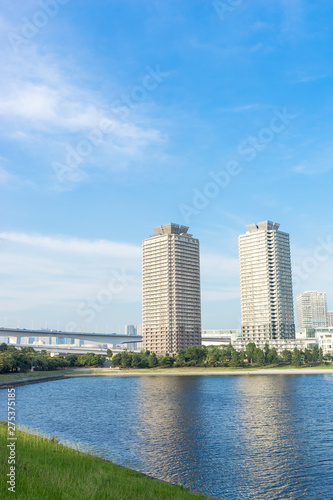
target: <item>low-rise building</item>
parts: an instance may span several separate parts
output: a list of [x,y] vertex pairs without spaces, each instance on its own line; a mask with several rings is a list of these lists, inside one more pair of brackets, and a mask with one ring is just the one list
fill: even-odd
[[319,348],[322,348],[324,356],[326,354],[333,354],[333,327],[328,327],[326,328],[319,328],[315,330],[316,334],[316,337]]
[[333,355],[333,331],[331,332],[325,332],[327,333],[322,332],[322,333],[318,335],[318,343],[320,349],[321,347],[324,355],[329,354]]
[[[275,347],[279,354],[286,349],[292,351],[295,347],[301,350],[308,349],[312,349],[318,342],[316,329],[310,328],[298,328],[295,332],[295,339],[276,339],[257,341],[256,346],[263,349],[266,343],[271,347]],[[207,346],[210,345],[214,345],[221,346],[231,344],[237,350],[245,350],[248,343],[249,343],[246,339],[242,338],[242,334],[241,329],[209,329],[205,330],[202,330],[202,344]]]
[[208,346],[209,345],[227,345],[235,341],[239,338],[241,338],[241,329],[209,329],[205,330],[202,330],[201,335],[201,339],[202,345]]

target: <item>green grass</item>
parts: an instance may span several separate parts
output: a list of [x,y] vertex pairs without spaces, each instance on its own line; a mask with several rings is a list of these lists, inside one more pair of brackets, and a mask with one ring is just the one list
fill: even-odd
[[[205,497],[192,494],[183,487],[175,486],[151,479],[137,472],[117,465],[98,457],[83,453],[64,446],[44,437],[32,435],[26,432],[16,430],[16,493],[8,491],[6,483],[6,475],[9,471],[9,466],[7,462],[8,448],[1,446],[0,451],[0,473],[1,479],[0,498],[13,498],[21,500],[137,500],[197,500]],[[7,422],[0,422],[0,439],[3,444],[7,442]]]
[[333,364],[329,364],[325,365],[326,364],[321,364],[319,365],[311,365],[313,366],[307,365],[302,365],[298,367],[292,366],[293,365],[273,366],[265,366],[261,368],[263,369],[272,368],[281,370],[286,369],[311,369],[309,370],[324,369],[333,370]]
[[71,375],[79,373],[91,373],[89,370],[85,371],[81,370],[77,371],[74,369],[60,369],[58,370],[51,371],[17,372],[12,372],[8,373],[0,374],[0,382],[14,381],[19,380],[25,378],[30,378],[52,376],[67,375]]

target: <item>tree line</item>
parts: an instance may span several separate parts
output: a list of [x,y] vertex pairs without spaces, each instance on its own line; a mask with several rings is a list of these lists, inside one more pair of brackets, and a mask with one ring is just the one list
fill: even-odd
[[[154,368],[159,367],[163,368],[180,367],[230,367],[239,368],[251,366],[255,367],[285,365],[295,366],[321,364],[325,361],[332,361],[332,355],[326,354],[324,358],[322,349],[315,345],[312,350],[307,349],[301,350],[294,347],[293,351],[285,349],[279,355],[275,347],[271,347],[266,343],[263,349],[258,348],[255,343],[249,343],[244,350],[237,351],[231,344],[224,346],[192,346],[184,350],[180,350],[176,356],[161,356],[149,351],[134,352],[126,351],[113,355],[111,350],[107,349],[107,356],[111,361],[112,366],[125,369],[136,368]],[[37,352],[31,346],[19,348],[2,343],[0,347],[0,373],[17,372],[24,372],[30,370],[33,366],[36,371],[55,370],[70,367],[92,367],[103,366],[106,357],[92,353],[88,353],[80,355],[75,354],[61,355],[51,357],[46,351]]]
[[[111,362],[112,366],[123,368],[189,367],[245,367],[250,365],[254,367],[285,365],[290,365],[296,367],[303,365],[323,364],[324,358],[322,349],[315,345],[312,350],[307,349],[301,350],[295,347],[292,351],[284,349],[279,356],[275,347],[271,347],[266,343],[263,349],[258,348],[255,343],[249,343],[244,350],[237,351],[231,344],[224,346],[196,346],[188,347],[185,351],[181,349],[175,357],[169,356],[160,356],[147,350],[138,353],[127,351],[113,355]],[[326,354],[325,361],[331,361],[332,357]]]
[[56,356],[52,357],[45,351],[37,352],[31,347],[23,347],[19,349],[2,342],[0,346],[0,373],[17,372],[25,372],[29,370],[33,367],[37,371],[55,370],[68,367],[101,366],[105,363],[105,357],[92,353],[88,353],[81,355],[71,354],[64,356]]

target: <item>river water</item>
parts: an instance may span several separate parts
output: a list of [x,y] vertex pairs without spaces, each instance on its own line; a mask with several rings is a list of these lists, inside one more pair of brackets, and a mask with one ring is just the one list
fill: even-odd
[[[263,500],[294,499],[333,500],[333,375],[281,375],[262,376],[144,376],[120,378],[78,378],[18,387],[16,391],[17,422],[65,440],[76,441],[94,446],[103,457],[173,483],[178,483],[216,498],[232,500],[247,499]],[[0,392],[0,419],[5,420],[7,391]]]

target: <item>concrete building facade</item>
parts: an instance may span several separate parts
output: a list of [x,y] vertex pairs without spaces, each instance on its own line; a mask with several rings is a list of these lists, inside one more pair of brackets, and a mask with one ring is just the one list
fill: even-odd
[[137,330],[136,325],[125,325],[124,330],[124,334],[127,335],[137,335]]
[[333,327],[328,327],[326,328],[319,328],[315,330],[318,344],[319,348],[322,348],[323,352],[324,355],[329,354],[333,355]]
[[328,327],[333,327],[333,311],[327,311],[327,317]]
[[279,231],[279,225],[270,221],[266,221],[256,224],[247,225],[247,233],[239,237],[240,292],[241,296],[242,336],[244,342],[255,342],[259,344],[268,340],[295,339],[295,329],[293,305],[292,280],[289,234]]
[[298,295],[296,299],[297,304],[298,326],[300,328],[309,328],[326,327],[328,326],[327,309],[327,304],[326,293],[319,292],[315,291],[307,291]]
[[215,345],[227,345],[234,342],[240,338],[241,338],[241,329],[205,329],[207,330],[202,330],[201,335],[201,339],[202,345],[208,346]]
[[188,234],[188,227],[171,223],[154,228],[155,233],[143,242],[143,321],[142,326],[143,348],[155,353],[175,355],[180,349],[185,349],[190,346],[201,344],[201,317],[199,241]]

